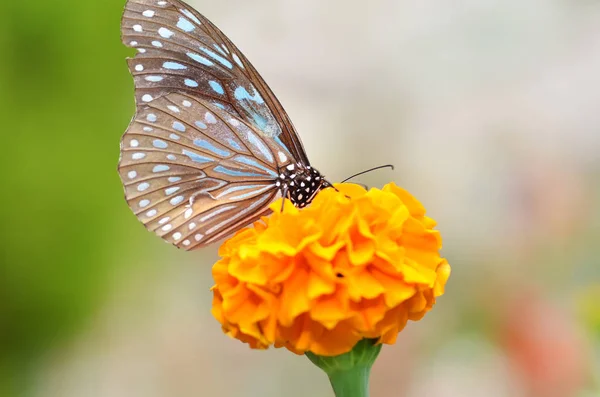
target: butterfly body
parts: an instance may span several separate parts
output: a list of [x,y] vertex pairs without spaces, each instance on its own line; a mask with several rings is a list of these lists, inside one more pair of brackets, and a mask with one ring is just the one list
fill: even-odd
[[330,185],[309,162],[298,134],[278,100],[248,60],[224,34],[203,16],[180,0],[128,0],[122,22],[122,39],[125,44],[138,50],[138,54],[128,61],[136,89],[136,115],[122,138],[119,171],[129,206],[148,229],[180,248],[191,249],[204,246],[233,233],[269,212],[269,204],[279,197],[287,197],[297,208],[308,205],[319,190]]
[[318,170],[309,166],[305,166],[300,163],[295,164],[288,164],[280,175],[276,184],[280,189],[282,196],[287,198],[297,207],[302,208],[309,204],[319,190],[329,186],[329,183],[323,178]]

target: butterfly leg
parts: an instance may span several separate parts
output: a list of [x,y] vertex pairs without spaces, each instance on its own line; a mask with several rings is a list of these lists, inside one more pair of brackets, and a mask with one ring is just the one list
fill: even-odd
[[283,212],[286,199],[287,197],[289,200],[289,190],[287,186],[285,184],[284,187],[282,189],[282,198],[283,198],[280,212]]
[[[334,189],[335,191],[339,193],[340,191],[331,183],[329,181],[325,180],[323,186],[323,188],[327,188],[330,187]],[[345,194],[345,197],[351,199],[349,198],[352,198]]]

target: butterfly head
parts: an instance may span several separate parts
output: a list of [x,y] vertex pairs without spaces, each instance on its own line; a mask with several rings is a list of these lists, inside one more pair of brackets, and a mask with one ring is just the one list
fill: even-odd
[[300,208],[304,207],[310,203],[318,192],[320,190],[331,185],[324,178],[319,171],[314,168],[297,163],[288,165],[281,171],[277,185],[282,190],[282,195],[288,198],[296,207]]

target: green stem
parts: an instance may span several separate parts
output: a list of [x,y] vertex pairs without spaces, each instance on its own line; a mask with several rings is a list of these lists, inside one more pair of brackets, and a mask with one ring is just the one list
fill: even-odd
[[328,374],[329,379],[334,391],[336,397],[369,397],[369,384],[370,366],[358,366],[351,369],[343,371],[336,371]]
[[381,349],[381,345],[375,344],[376,340],[363,339],[356,344],[351,351],[337,356],[320,356],[310,352],[306,352],[306,356],[317,366],[323,370],[328,376],[336,397],[369,397],[369,379],[371,368]]

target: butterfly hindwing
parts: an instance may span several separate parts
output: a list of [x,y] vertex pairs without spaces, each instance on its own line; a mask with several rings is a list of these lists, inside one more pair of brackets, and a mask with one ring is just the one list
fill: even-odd
[[188,249],[203,246],[249,224],[267,212],[269,203],[280,193],[275,184],[278,168],[286,166],[291,156],[285,149],[259,134],[253,125],[211,104],[182,93],[171,93],[159,97],[147,104],[140,106],[135,117],[122,139],[119,171],[125,187],[125,195],[130,207],[147,228],[173,244]]

